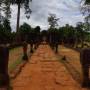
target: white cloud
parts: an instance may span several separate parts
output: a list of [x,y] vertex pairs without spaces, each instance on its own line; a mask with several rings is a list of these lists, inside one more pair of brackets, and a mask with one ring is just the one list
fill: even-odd
[[[81,0],[32,0],[31,8],[32,10],[31,18],[28,20],[26,18],[24,14],[24,10],[22,7],[21,12],[20,24],[23,24],[23,22],[26,22],[34,27],[38,25],[40,25],[42,29],[46,29],[48,28],[48,24],[47,19],[49,13],[53,13],[56,14],[57,17],[60,18],[59,25],[60,23],[60,26],[64,25],[68,23],[75,26],[76,23],[80,21],[83,21],[83,17],[82,14],[81,14],[79,9],[80,3]],[[12,13],[11,24],[13,28],[13,30],[15,30],[17,12],[17,6],[11,6],[12,8]]]

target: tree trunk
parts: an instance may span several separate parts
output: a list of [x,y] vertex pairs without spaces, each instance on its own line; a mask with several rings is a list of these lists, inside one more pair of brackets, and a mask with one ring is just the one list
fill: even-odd
[[82,32],[82,38],[81,42],[82,46],[81,46],[83,49],[84,45],[84,32]]
[[16,32],[20,31],[19,30],[19,26],[20,20],[20,4],[19,2],[18,7],[17,17],[17,21]]
[[78,46],[78,37],[76,37],[75,44],[75,48],[79,47]]
[[81,48],[85,47],[84,46],[84,40],[82,38],[81,43]]
[[17,34],[16,37],[16,41],[19,42],[20,41],[19,30],[20,18],[20,3],[18,3],[18,8],[17,17],[17,21],[16,30]]

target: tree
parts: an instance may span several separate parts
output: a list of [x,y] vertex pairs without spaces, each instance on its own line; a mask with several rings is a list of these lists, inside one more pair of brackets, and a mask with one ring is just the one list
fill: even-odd
[[52,30],[55,29],[56,26],[58,26],[58,23],[57,23],[59,19],[60,18],[57,18],[55,14],[49,14],[48,20],[49,26],[50,24],[49,31],[49,42],[52,43],[52,39],[54,34],[52,34]]
[[63,43],[64,39],[65,34],[64,36],[65,32],[64,34],[65,27],[63,26],[64,27],[59,27],[58,31],[59,33],[59,39],[61,43],[62,41]]
[[36,26],[34,30],[37,34],[40,33],[40,26]]
[[86,31],[90,31],[90,13],[89,15],[85,17],[85,23]]
[[2,2],[0,2],[0,25],[2,21],[2,12],[1,14],[2,10],[2,5],[1,7]]
[[90,0],[85,0],[85,4],[90,4]]
[[[3,38],[2,43],[4,42],[9,43],[10,43],[11,39],[11,28],[9,18],[10,20],[11,15],[9,14],[11,14],[10,7],[10,0],[1,0],[0,3],[0,23],[3,27],[2,31],[0,32],[2,32],[1,35],[2,33],[1,37],[3,34],[2,40]],[[2,11],[4,14],[5,15],[2,15]]]
[[16,34],[15,30],[14,32],[11,32],[11,44],[16,43],[15,40]]
[[0,24],[0,45],[2,43],[3,39],[3,26],[4,25]]
[[[27,14],[31,13],[31,9],[29,7],[29,2],[33,0],[11,0],[12,5],[13,4],[17,4],[18,8],[17,17],[17,24],[16,29],[17,33],[19,29],[20,15],[20,9],[23,4],[24,4],[25,10],[25,14]],[[29,16],[26,17],[29,18]]]
[[42,30],[40,33],[40,38],[42,42],[44,40],[49,41],[48,38],[48,31],[46,30]]
[[28,38],[31,28],[31,26],[26,23],[25,22],[22,26],[21,24],[19,31],[22,41],[26,40],[27,42]]
[[[0,3],[0,22],[3,22],[4,18],[5,18],[9,19],[11,16],[10,4],[11,6],[10,1],[11,0],[1,0]],[[6,15],[2,15],[2,11],[3,13]]]
[[59,35],[60,41],[66,43],[64,44],[68,44],[68,45],[73,47],[75,43],[75,28],[72,26],[68,24],[67,24],[64,26],[59,28]]
[[50,28],[56,28],[54,27],[58,26],[57,20],[58,22],[59,18],[58,17],[57,19],[55,14],[50,14],[48,18],[48,23],[49,21]]
[[83,19],[85,19],[84,26],[83,24],[85,31],[86,29],[86,32],[90,30],[90,0],[83,0],[85,1],[81,8],[81,12],[85,18]]
[[20,15],[20,10],[21,6],[24,6],[25,10],[26,17],[29,18],[30,16],[31,10],[29,6],[29,2],[33,1],[31,0],[1,0],[0,3],[0,11],[3,10],[4,11],[6,16],[4,17],[6,18],[10,18],[10,13],[11,13],[10,9],[10,5],[13,4],[17,4],[18,8],[17,17],[17,23],[16,29],[17,33],[19,29]]
[[[85,18],[86,17],[90,15],[90,0],[84,0],[85,1],[83,5],[82,3],[81,10],[81,12],[84,16],[85,14]],[[83,0],[82,0],[82,1],[83,1]]]
[[3,23],[4,29],[5,31],[6,29],[6,31],[11,33],[11,29],[10,22],[9,20],[5,18]]
[[76,27],[77,31],[78,36],[77,34],[78,38],[81,40],[81,46],[83,49],[84,43],[85,32],[84,27],[84,23],[80,22],[78,22]]
[[4,19],[3,23],[1,24],[0,25],[0,39],[1,43],[10,43],[11,39],[11,28],[10,23],[8,19]]
[[4,0],[4,7],[3,7],[5,14],[5,18],[8,19],[11,17],[11,13],[10,6],[10,0]]
[[10,21],[9,20],[5,18],[3,23],[4,35],[5,39],[6,37],[7,42],[9,42],[10,44],[11,38],[11,30]]
[[40,30],[41,30],[40,26],[36,26],[34,29],[35,36],[36,44],[39,40],[40,36]]
[[34,41],[35,47],[33,48],[37,49],[38,46],[40,41],[40,30],[41,30],[40,26],[36,26],[34,29]]
[[[90,0],[84,0],[84,5],[83,3],[81,7],[81,12],[85,17],[86,19],[89,15],[90,17]],[[88,21],[88,20],[87,19],[87,21]],[[82,1],[83,1],[83,0],[82,0]]]

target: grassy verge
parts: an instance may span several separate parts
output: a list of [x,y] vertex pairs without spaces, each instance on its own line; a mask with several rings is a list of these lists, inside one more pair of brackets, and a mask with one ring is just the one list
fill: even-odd
[[[11,72],[14,70],[15,70],[16,67],[23,62],[22,57],[23,55],[22,50],[23,52],[22,47],[16,47],[18,48],[14,48],[10,50],[10,58],[11,56],[8,67],[10,73]],[[30,49],[28,45],[28,52],[27,50],[28,57],[30,53],[29,50]]]
[[20,48],[21,48],[21,46],[19,47],[14,48],[10,49],[10,53],[14,52],[12,51],[16,51]]
[[22,56],[20,56],[16,61],[11,64],[9,64],[8,69],[9,67],[9,72],[13,71],[21,62],[22,64],[22,58],[21,60]]

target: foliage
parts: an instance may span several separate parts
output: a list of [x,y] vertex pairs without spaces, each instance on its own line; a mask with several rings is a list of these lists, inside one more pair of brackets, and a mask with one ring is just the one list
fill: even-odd
[[78,22],[76,28],[77,32],[77,36],[79,40],[83,41],[84,39],[84,26],[82,22]]
[[39,41],[40,37],[39,38],[40,34],[40,26],[36,26],[35,28],[32,28],[30,33],[29,34],[28,39],[29,43],[37,43],[35,42]]
[[33,43],[37,42],[40,38],[40,26],[35,26],[37,27],[33,28],[29,25],[26,23],[24,23],[24,24],[20,26],[19,32],[23,42],[25,40],[29,42],[27,43],[31,43],[33,40]]
[[35,37],[34,36],[35,40],[34,40],[36,44],[39,40],[40,38],[40,30],[41,30],[40,26],[36,26],[34,29]]
[[23,42],[25,39],[27,40],[29,34],[31,29],[31,26],[26,23],[24,23],[24,24],[20,26],[19,32],[21,36]]
[[57,20],[58,22],[59,18],[57,18],[55,14],[50,14],[48,18],[48,23],[49,21],[50,28],[56,28],[54,27],[58,26]]
[[[10,19],[9,18],[11,17],[10,4],[10,0],[0,0],[0,23],[3,22],[4,18]],[[6,15],[2,15],[2,11],[3,13]]]
[[29,6],[29,2],[33,1],[31,0],[0,0],[0,23],[1,23],[3,19],[2,16],[3,18],[2,11],[5,13],[5,18],[9,19],[11,17],[11,13],[10,6],[12,4],[17,4],[18,8],[17,17],[17,25],[16,29],[17,33],[19,29],[20,15],[20,10],[21,6],[24,6],[25,10],[26,17],[29,19],[30,17],[31,10]]
[[5,12],[5,18],[9,19],[11,16],[10,4],[10,0],[4,0],[4,7],[3,8]]
[[85,0],[85,4],[90,4],[90,0]]
[[26,17],[29,18],[30,16],[31,10],[29,6],[29,2],[33,1],[31,0],[11,0],[11,3],[14,4],[20,5],[20,7],[24,5]]
[[4,18],[4,22],[1,24],[0,25],[0,42],[3,43],[9,43],[11,40],[11,29],[9,20],[5,19]]
[[34,30],[36,34],[37,32],[37,34],[40,33],[40,26],[36,26]]
[[4,25],[0,24],[0,43],[2,43],[3,39],[3,26]]
[[60,41],[62,41],[66,43],[68,43],[72,40],[73,41],[75,41],[75,27],[71,26],[67,24],[64,26],[59,28]]
[[90,15],[89,15],[85,17],[85,30],[90,31]]

